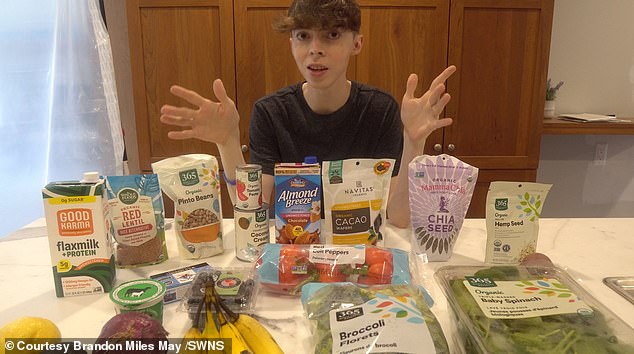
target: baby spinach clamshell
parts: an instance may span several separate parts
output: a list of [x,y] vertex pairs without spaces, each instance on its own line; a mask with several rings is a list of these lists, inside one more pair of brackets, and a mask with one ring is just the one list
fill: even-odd
[[440,268],[435,275],[454,313],[461,344],[467,353],[553,353],[570,354],[634,353],[634,330],[592,297],[562,269],[552,266],[486,266],[445,266]]

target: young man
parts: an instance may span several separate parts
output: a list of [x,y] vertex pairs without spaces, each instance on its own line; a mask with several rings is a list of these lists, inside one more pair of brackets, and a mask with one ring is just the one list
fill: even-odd
[[[321,161],[355,158],[393,158],[397,160],[391,184],[387,210],[390,223],[398,227],[408,227],[410,215],[409,210],[407,164],[415,157],[422,154],[426,138],[434,130],[452,124],[450,118],[438,119],[450,98],[443,83],[457,70],[451,65],[434,79],[429,89],[420,97],[413,96],[419,79],[415,73],[409,76],[399,112],[398,104],[390,95],[380,90],[346,79],[346,72],[350,57],[361,52],[364,37],[360,34],[360,9],[354,0],[295,0],[288,10],[288,15],[275,25],[278,30],[290,32],[290,43],[292,54],[305,81],[282,89],[257,101],[254,106],[250,123],[250,148],[251,162],[263,165],[263,200],[269,200],[274,187],[273,166],[275,162],[301,162],[305,156],[314,155]],[[199,109],[164,105],[161,110],[161,122],[186,129],[167,133],[173,139],[195,138],[215,143],[218,148],[227,179],[234,180],[236,166],[245,162],[240,149],[239,132],[239,116],[234,103],[227,95],[221,80],[213,81],[213,90],[218,102],[214,102],[180,86],[172,86],[170,92],[194,105]],[[234,191],[232,186],[228,192],[233,200]]]

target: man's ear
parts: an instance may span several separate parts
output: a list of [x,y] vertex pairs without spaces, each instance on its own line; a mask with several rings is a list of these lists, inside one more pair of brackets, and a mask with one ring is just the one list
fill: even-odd
[[359,34],[356,34],[354,40],[353,46],[354,46],[352,55],[355,55],[359,54],[363,46],[363,35]]

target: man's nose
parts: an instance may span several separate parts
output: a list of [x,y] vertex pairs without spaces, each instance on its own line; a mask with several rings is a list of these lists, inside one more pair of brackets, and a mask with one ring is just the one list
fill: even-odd
[[316,55],[323,56],[324,54],[324,50],[321,41],[317,38],[316,38],[311,41],[310,52],[311,55]]

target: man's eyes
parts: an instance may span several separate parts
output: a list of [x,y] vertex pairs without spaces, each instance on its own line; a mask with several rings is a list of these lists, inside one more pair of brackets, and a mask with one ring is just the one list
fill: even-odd
[[309,38],[309,34],[306,32],[296,32],[295,34],[295,38],[299,40],[305,40]]
[[[328,32],[323,32],[319,34],[320,37],[329,40],[335,40],[340,39],[342,35],[341,32],[335,31],[332,31]],[[298,40],[303,41],[311,39],[311,34],[308,32],[303,31],[299,31],[294,33],[294,38]]]

